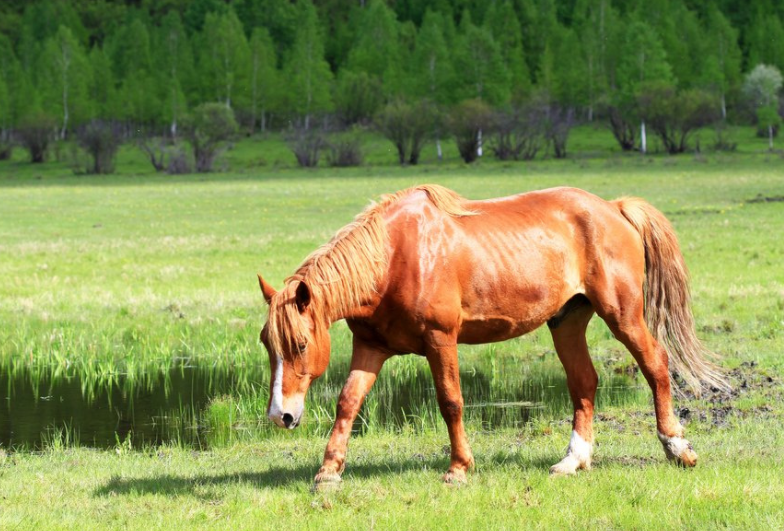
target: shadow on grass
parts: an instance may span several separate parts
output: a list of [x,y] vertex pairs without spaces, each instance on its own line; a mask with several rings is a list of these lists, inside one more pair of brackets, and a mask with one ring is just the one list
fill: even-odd
[[[218,474],[180,475],[166,474],[135,478],[123,477],[113,477],[105,484],[94,491],[94,496],[161,494],[171,496],[188,495],[203,497],[198,491],[206,487],[244,484],[260,488],[283,488],[299,484],[304,488],[310,488],[319,465],[315,464],[292,467],[271,467],[264,471],[256,472],[242,472]],[[382,463],[347,465],[346,471],[343,475],[345,481],[378,477],[399,475],[406,472],[415,471],[432,475],[434,483],[439,482],[442,474],[448,469],[448,459],[439,457],[427,459],[410,459],[388,463]],[[514,466],[524,470],[540,470],[547,471],[552,462],[544,458],[523,461],[492,456],[482,463],[482,468],[487,470],[497,466]]]

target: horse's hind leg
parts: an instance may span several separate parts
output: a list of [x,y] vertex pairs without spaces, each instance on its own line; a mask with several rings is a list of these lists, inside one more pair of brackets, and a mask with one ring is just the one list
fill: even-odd
[[683,436],[685,431],[673,411],[667,351],[654,339],[646,324],[644,316],[642,292],[636,293],[621,290],[614,295],[618,298],[608,304],[602,304],[595,309],[605,321],[616,338],[624,344],[636,360],[653,393],[658,436],[668,458],[683,466],[696,466],[697,455],[688,441]]
[[593,420],[594,400],[598,382],[598,378],[590,358],[585,337],[586,328],[593,314],[593,309],[588,301],[582,295],[570,301],[559,314],[548,322],[558,356],[566,372],[568,389],[574,406],[573,431],[566,455],[560,462],[552,466],[550,470],[551,474],[573,474],[579,469],[590,469],[593,444]]

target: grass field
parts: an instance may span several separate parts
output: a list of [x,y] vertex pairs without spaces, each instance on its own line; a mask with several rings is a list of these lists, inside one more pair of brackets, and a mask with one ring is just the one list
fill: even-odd
[[[438,479],[448,466],[447,437],[433,400],[422,405],[420,421],[390,427],[379,420],[387,403],[371,395],[366,430],[352,440],[344,484],[338,492],[313,494],[309,489],[327,439],[323,423],[344,377],[350,337],[342,323],[333,328],[333,364],[307,410],[310,422],[294,433],[273,432],[262,418],[267,381],[250,382],[244,395],[220,397],[212,404],[213,444],[204,452],[176,444],[136,451],[121,441],[110,451],[78,447],[65,435],[48,440],[41,451],[0,448],[0,529],[298,528],[601,529],[779,529],[784,527],[784,429],[784,244],[784,160],[744,138],[737,153],[674,157],[608,154],[608,139],[584,130],[573,142],[586,156],[526,163],[460,165],[452,153],[444,163],[402,168],[386,163],[386,143],[374,143],[367,168],[306,171],[294,168],[283,145],[243,141],[224,157],[228,172],[174,177],[152,174],[135,151],[122,151],[118,175],[107,177],[74,176],[65,162],[33,167],[17,159],[0,164],[0,360],[5,371],[23,368],[65,375],[82,374],[97,385],[110,385],[118,376],[139,378],[183,362],[212,364],[217,370],[242,371],[267,359],[256,341],[265,310],[254,275],[258,270],[277,287],[305,256],[377,196],[419,183],[436,182],[476,199],[559,185],[579,186],[608,199],[628,194],[643,197],[665,212],[677,230],[693,280],[694,309],[700,335],[722,358],[736,389],[730,396],[681,397],[675,404],[702,461],[694,471],[668,466],[656,437],[650,398],[627,355],[595,318],[588,340],[602,380],[625,373],[641,390],[626,399],[599,404],[595,469],[572,478],[548,478],[547,468],[561,457],[571,431],[565,406],[552,407],[524,425],[489,426],[470,416],[467,429],[478,466],[465,488],[444,487]],[[561,373],[546,330],[492,347],[460,348],[462,366],[475,367],[503,387]],[[426,368],[411,357],[389,363],[378,386],[394,390],[394,380]]]

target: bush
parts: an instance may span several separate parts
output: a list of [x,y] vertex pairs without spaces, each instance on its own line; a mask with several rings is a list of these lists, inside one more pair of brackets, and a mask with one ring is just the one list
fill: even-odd
[[490,148],[499,160],[532,160],[544,144],[544,116],[539,107],[531,104],[510,109],[501,110],[494,113],[489,144]]
[[447,128],[455,137],[461,158],[468,164],[478,159],[482,131],[489,131],[493,118],[493,112],[488,104],[478,99],[464,100],[455,107],[448,117],[447,122]]
[[79,127],[76,132],[78,145],[87,152],[92,159],[92,164],[87,169],[87,173],[98,174],[109,174],[114,172],[114,163],[121,141],[121,130],[119,124],[95,119]]
[[715,122],[719,117],[720,106],[716,97],[704,91],[695,89],[677,91],[673,85],[653,84],[643,88],[638,95],[638,103],[641,117],[655,134],[660,138],[666,151],[671,154],[683,153],[689,148],[687,143],[689,135],[697,129]]
[[557,103],[545,104],[546,114],[546,130],[545,134],[548,141],[552,146],[555,158],[565,158],[567,154],[567,149],[566,149],[569,132],[575,124],[575,113],[574,108],[563,106]]
[[363,162],[362,141],[360,133],[355,130],[349,132],[334,134],[328,139],[326,143],[329,150],[327,154],[328,163],[330,166],[339,167],[360,166]]
[[349,125],[369,122],[381,106],[383,102],[383,88],[381,82],[364,72],[355,73],[343,68],[338,76],[334,97],[336,111],[339,119],[345,124]]
[[422,149],[438,127],[439,115],[435,106],[425,99],[413,104],[401,100],[397,100],[390,103],[377,114],[375,120],[376,128],[396,146],[399,163],[417,165]]
[[41,163],[45,161],[47,151],[50,142],[53,138],[56,125],[56,120],[48,114],[40,111],[36,111],[23,118],[17,130],[18,139],[23,148],[27,149],[30,154],[30,159],[32,163]]
[[195,108],[190,116],[184,120],[184,135],[192,145],[196,171],[201,172],[211,172],[216,157],[226,149],[227,143],[237,134],[238,126],[232,110],[222,103],[205,103]]
[[287,144],[294,154],[300,167],[316,167],[319,161],[321,152],[325,145],[324,134],[319,130],[311,128],[299,127],[292,127],[286,136]]

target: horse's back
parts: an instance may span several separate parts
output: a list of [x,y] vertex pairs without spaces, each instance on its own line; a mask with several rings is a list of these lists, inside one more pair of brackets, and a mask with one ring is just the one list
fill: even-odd
[[466,201],[465,207],[476,214],[469,216],[451,216],[441,212],[421,193],[403,201],[389,219],[392,253],[388,286],[397,306],[412,312],[415,320],[459,327],[461,342],[476,343],[500,340],[521,335],[542,325],[575,295],[590,292],[590,283],[606,272],[608,261],[618,260],[618,253],[633,253],[635,261],[644,260],[638,239],[615,205],[589,193],[575,188],[555,188],[484,201]]

